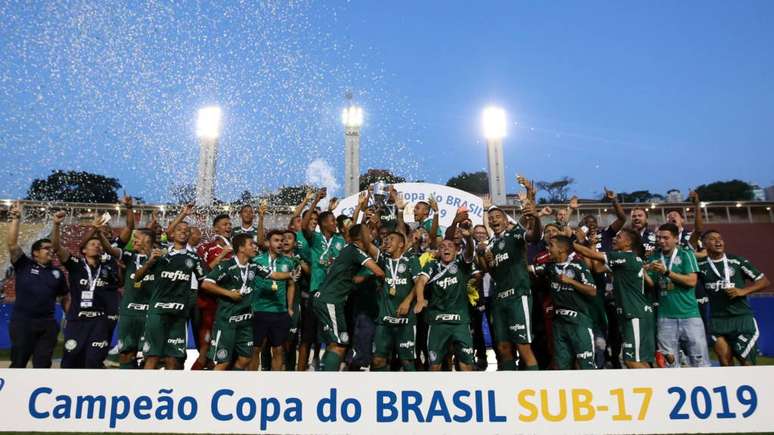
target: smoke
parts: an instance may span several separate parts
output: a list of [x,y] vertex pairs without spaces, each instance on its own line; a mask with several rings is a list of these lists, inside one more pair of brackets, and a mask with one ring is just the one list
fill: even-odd
[[334,171],[330,165],[324,159],[315,159],[306,167],[306,184],[315,186],[324,187],[327,189],[327,196],[323,199],[319,205],[324,208],[326,208],[329,200],[336,192],[340,186],[335,178]]

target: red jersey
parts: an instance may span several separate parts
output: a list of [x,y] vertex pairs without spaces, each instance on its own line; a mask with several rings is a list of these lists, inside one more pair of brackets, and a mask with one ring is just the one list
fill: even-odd
[[[211,270],[210,263],[220,255],[226,246],[230,246],[230,243],[221,236],[214,236],[216,237],[206,243],[200,245],[197,250],[197,254],[202,260],[207,271]],[[199,291],[197,299],[197,305],[202,309],[216,310],[217,305],[217,300],[213,295]],[[223,260],[230,259],[233,255],[233,251],[224,257]]]

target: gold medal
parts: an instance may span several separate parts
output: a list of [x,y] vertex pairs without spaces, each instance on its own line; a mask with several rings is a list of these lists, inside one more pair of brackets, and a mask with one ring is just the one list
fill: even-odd
[[133,287],[138,289],[142,287],[142,283],[140,282],[135,282]]
[[276,292],[278,289],[278,285],[276,281],[272,281],[272,290]]
[[389,290],[389,295],[391,296],[395,296],[397,293],[397,289],[395,287],[391,287]]

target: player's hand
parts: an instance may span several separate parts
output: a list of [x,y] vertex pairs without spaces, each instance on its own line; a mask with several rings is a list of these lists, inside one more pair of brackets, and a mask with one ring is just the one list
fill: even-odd
[[454,219],[454,223],[459,223],[469,219],[469,213],[467,209],[459,208],[458,208],[455,215]]
[[700,199],[699,194],[695,191],[691,191],[689,194],[689,199],[694,205],[698,206],[700,203]]
[[324,188],[319,189],[317,193],[316,199],[319,201],[326,197],[327,195],[327,188],[323,187]]
[[486,194],[482,196],[482,204],[484,211],[486,211],[492,206],[492,202],[490,194]]
[[401,317],[406,316],[411,308],[411,301],[405,298],[397,308],[396,311],[397,315]]
[[233,252],[233,247],[230,245],[225,245],[227,246],[223,246],[223,248],[220,254],[219,253],[219,257],[224,258]]
[[583,229],[582,227],[577,227],[579,228],[576,228],[574,233],[576,238],[577,243],[584,243],[587,239],[587,234]]
[[747,292],[743,289],[741,289],[734,287],[725,290],[727,296],[732,299],[734,298],[743,297],[747,295]]
[[91,225],[95,227],[95,228],[99,228],[105,225],[105,220],[104,220],[102,215],[98,212],[94,212],[93,217],[93,219]]
[[[53,214],[52,220],[54,225],[60,225],[64,220],[66,216],[66,212],[62,210],[60,210]],[[22,208],[19,208],[18,212],[17,210],[18,215],[17,217],[21,216],[20,212]]]
[[305,194],[304,198],[304,202],[307,202],[314,198],[315,194],[316,194],[314,190],[310,188],[307,188]]
[[538,213],[539,217],[548,216],[552,215],[553,214],[553,210],[549,207],[545,206],[547,207],[543,207]]
[[294,314],[294,312],[293,308],[289,307],[287,311],[289,316],[290,317],[292,318]]
[[124,193],[123,199],[122,197],[121,203],[124,207],[129,208],[131,208],[133,205],[133,199],[132,197],[125,194]]
[[414,313],[417,314],[421,313],[425,306],[427,306],[427,300],[418,298],[416,304],[414,308]]
[[9,216],[13,219],[18,219],[21,217],[22,207],[20,201],[17,200],[12,203],[9,209]]
[[162,256],[162,250],[160,249],[152,249],[150,256],[148,260],[150,262],[155,262],[158,258]]
[[229,298],[234,302],[238,302],[242,300],[242,295],[240,292],[234,291],[229,291],[228,294],[228,298]]
[[525,216],[531,216],[537,218],[539,218],[539,214],[537,213],[536,208],[533,202],[529,200],[525,200],[523,204],[522,209],[522,214]]
[[437,213],[438,211],[438,205],[434,194],[430,194],[432,195],[429,195],[428,203],[433,211]]
[[574,280],[568,276],[564,274],[561,274],[559,278],[561,283],[564,284],[572,284],[572,283]]
[[651,269],[655,272],[659,273],[664,274],[667,270],[666,266],[660,261],[655,261],[651,263]]
[[494,263],[494,255],[491,250],[489,250],[487,249],[484,255],[484,258],[488,265],[492,266]]
[[291,279],[293,282],[297,282],[299,279],[301,275],[301,268],[299,267],[291,271]]
[[606,200],[612,202],[617,200],[617,198],[615,192],[612,191],[607,189],[608,188],[604,187],[605,197]]
[[265,215],[268,210],[268,202],[265,200],[259,204],[258,211],[259,216],[261,217],[265,216]]
[[579,204],[577,196],[572,196],[569,203],[569,207],[573,210],[577,209],[579,206]]

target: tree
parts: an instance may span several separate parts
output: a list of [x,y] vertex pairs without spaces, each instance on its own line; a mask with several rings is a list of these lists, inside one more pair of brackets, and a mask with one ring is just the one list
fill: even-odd
[[[658,194],[654,194],[646,190],[638,190],[630,193],[622,192],[617,194],[620,201],[626,203],[647,203],[652,202],[656,200],[661,201],[666,198],[662,195]],[[600,201],[606,201],[604,194]]]
[[277,192],[270,194],[268,200],[270,205],[275,206],[295,206],[303,200],[307,190],[316,188],[306,185],[302,185],[300,186],[284,186],[279,188]]
[[179,184],[173,185],[170,192],[173,199],[174,203],[179,204],[191,204],[195,203],[196,197],[196,186],[190,183],[185,184]]
[[708,184],[699,186],[695,189],[702,201],[735,201],[752,200],[754,197],[753,188],[750,184],[740,180],[735,179],[728,181],[718,181]]
[[545,191],[547,198],[546,197],[547,202],[556,204],[559,203],[564,203],[568,201],[569,190],[569,186],[574,183],[575,179],[565,176],[558,180],[552,181],[538,181],[535,185],[538,191]]
[[403,183],[407,180],[404,177],[396,176],[386,169],[368,169],[366,173],[359,176],[359,188],[361,191],[367,189],[368,186],[379,181],[389,184]]
[[122,186],[117,179],[82,171],[69,171],[55,170],[45,179],[36,179],[32,181],[27,193],[27,199],[41,201],[81,202],[90,203],[118,203],[118,196],[117,192]]
[[481,171],[470,173],[464,171],[459,174],[449,179],[446,183],[447,186],[452,187],[474,194],[489,194],[489,188],[488,173]]
[[248,190],[244,190],[240,195],[239,199],[238,199],[237,203],[242,204],[249,204],[253,202],[254,198],[252,193]]

